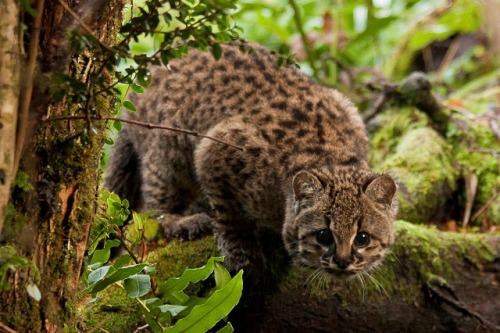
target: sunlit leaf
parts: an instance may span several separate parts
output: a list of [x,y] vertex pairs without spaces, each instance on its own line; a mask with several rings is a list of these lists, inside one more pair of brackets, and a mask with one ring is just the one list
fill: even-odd
[[225,326],[216,332],[217,333],[230,333],[234,332],[234,329],[231,323],[229,321]]
[[123,102],[123,107],[130,111],[135,112],[137,110],[135,105],[130,101],[129,102],[128,100]]
[[184,332],[206,332],[222,319],[227,316],[232,309],[237,305],[241,297],[243,288],[243,281],[242,279],[243,271],[240,271],[226,286],[214,292],[206,301],[206,302],[193,308],[189,315],[179,320],[175,325],[164,330],[165,333]]
[[127,293],[129,297],[133,298],[140,297],[146,294],[150,291],[151,287],[151,280],[149,275],[145,274],[136,274],[124,280],[123,284],[124,288]]
[[[128,278],[142,271],[147,264],[136,264],[138,265],[133,265],[119,268],[114,272],[93,284],[84,290],[85,293],[96,293],[104,289],[108,286],[114,283]],[[90,280],[90,274],[89,277]]]
[[30,297],[37,301],[40,301],[41,299],[41,293],[37,285],[33,283],[31,283],[26,286],[26,290]]
[[203,266],[198,268],[194,268],[186,269],[180,277],[171,278],[167,280],[164,284],[159,287],[159,292],[172,301],[186,301],[189,297],[182,291],[191,283],[195,283],[204,280],[209,277],[212,273],[214,269],[214,262],[223,262],[223,257],[213,257],[208,260],[207,264]]

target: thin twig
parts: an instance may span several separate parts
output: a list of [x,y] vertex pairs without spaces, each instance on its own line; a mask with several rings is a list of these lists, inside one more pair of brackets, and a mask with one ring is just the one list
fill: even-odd
[[498,192],[493,195],[477,210],[471,218],[471,220],[475,220],[476,219],[495,201],[500,193],[500,192]]
[[449,67],[449,66],[455,57],[458,51],[461,42],[461,38],[460,37],[453,40],[444,57],[437,71],[437,75],[436,75],[439,81],[441,81],[443,74],[444,70]]
[[44,0],[37,0],[36,14],[34,21],[28,48],[28,61],[24,75],[24,79],[22,89],[22,94],[23,98],[20,100],[19,107],[19,119],[16,138],[16,149],[15,153],[13,175],[17,172],[23,151],[28,127],[28,117],[33,89],[34,76],[38,51],[44,6]]
[[313,71],[314,78],[317,78],[318,76],[317,70],[314,61],[314,55],[311,48],[306,34],[303,28],[303,24],[302,19],[300,15],[300,10],[295,0],[288,0],[295,14],[293,15],[296,27],[300,34],[304,49],[306,53],[308,61]]
[[[159,125],[137,121],[129,119],[124,119],[116,117],[108,117],[90,116],[91,120],[112,121],[118,121],[143,127],[150,129],[159,129],[168,130],[174,132],[181,133],[194,136],[208,139],[231,147],[242,151],[244,149],[241,147],[224,141],[198,132],[169,126]],[[81,119],[86,120],[88,116],[62,116],[58,117],[52,117],[44,119],[45,122],[51,121],[72,120],[76,120]]]
[[475,173],[471,172],[465,177],[466,193],[466,203],[462,221],[462,227],[466,227],[470,219],[473,204],[476,197],[478,182],[478,178]]
[[4,329],[7,333],[18,333],[18,332],[12,329],[1,322],[0,323],[0,328]]
[[386,94],[384,93],[380,94],[370,107],[362,114],[362,118],[364,122],[365,124],[379,113],[381,112],[386,103],[388,99]]
[[123,235],[123,230],[117,226],[116,225],[114,226],[116,233],[117,231],[117,236],[119,239],[124,248],[132,258],[135,263],[136,264],[137,264],[141,263],[135,255],[129,248],[126,244],[125,239],[125,238]]
[[100,322],[87,332],[88,333],[92,333],[99,329],[100,330],[104,330],[100,327],[110,320],[110,316],[109,315],[100,321]]
[[134,333],[138,333],[150,327],[148,326],[150,325],[146,324],[142,326],[139,326],[134,332]]

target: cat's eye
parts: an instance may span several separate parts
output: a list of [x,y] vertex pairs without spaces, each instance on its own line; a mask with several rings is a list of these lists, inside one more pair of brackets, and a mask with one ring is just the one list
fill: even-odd
[[319,230],[316,235],[316,239],[318,242],[319,243],[325,246],[327,246],[333,243],[333,236],[330,230],[328,229],[321,229],[323,230]]
[[354,243],[356,246],[361,247],[367,246],[370,240],[370,236],[366,233],[364,232],[360,232],[355,236]]

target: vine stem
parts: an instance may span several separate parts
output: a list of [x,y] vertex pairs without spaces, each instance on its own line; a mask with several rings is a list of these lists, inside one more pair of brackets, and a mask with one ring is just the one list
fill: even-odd
[[309,42],[306,34],[303,28],[303,24],[302,19],[300,15],[300,9],[295,0],[288,0],[294,12],[293,16],[295,23],[297,29],[301,37],[302,43],[307,56],[308,61],[313,71],[313,75],[316,79],[318,76],[317,69],[314,62],[314,55]]
[[[174,132],[185,134],[197,137],[205,138],[219,143],[239,150],[243,151],[242,147],[233,144],[219,139],[214,137],[203,134],[195,131],[179,128],[149,123],[142,122],[129,119],[124,119],[116,117],[108,117],[90,116],[90,120],[113,121],[118,121],[151,129],[159,129],[168,130]],[[87,120],[89,117],[83,115],[81,116],[63,116],[46,118],[42,121],[47,122],[51,121],[72,120]]]
[[126,244],[124,234],[122,229],[115,225],[115,231],[117,232],[119,239],[121,242],[121,244],[127,252],[131,257],[135,264],[138,264],[142,262],[139,260]]
[[42,20],[44,8],[44,0],[38,0],[36,6],[36,16],[34,21],[28,48],[28,60],[22,86],[21,93],[23,97],[20,101],[19,106],[19,120],[17,129],[15,157],[14,162],[13,174],[14,176],[17,172],[25,144],[26,135],[28,124],[28,118],[33,88],[34,76],[38,52],[38,48],[42,23]]

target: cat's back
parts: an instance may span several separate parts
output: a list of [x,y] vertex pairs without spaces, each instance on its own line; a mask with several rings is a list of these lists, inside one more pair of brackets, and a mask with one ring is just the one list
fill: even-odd
[[[158,67],[153,70],[153,83],[143,94],[134,97],[134,101],[139,111],[129,117],[154,124],[161,124],[206,133],[218,124],[236,116],[243,123],[251,124],[259,129],[261,137],[279,151],[293,151],[300,160],[308,160],[312,165],[321,155],[328,155],[335,162],[342,160],[344,162],[364,160],[367,149],[367,142],[364,126],[354,106],[337,91],[323,87],[315,83],[293,65],[280,65],[280,56],[256,44],[236,42],[222,45],[222,56],[217,60],[208,52],[191,50],[187,56],[173,61],[166,67]],[[197,138],[181,139],[188,144],[187,149],[194,147]],[[131,131],[142,132],[135,137],[150,135],[144,128],[135,128]],[[282,162],[286,160],[289,154],[283,157]]]
[[222,56],[217,60],[208,52],[193,50],[181,59],[172,60],[167,67],[154,67],[153,72],[153,83],[142,95],[136,96],[133,99],[141,113],[134,115],[153,122],[168,123],[174,125],[182,125],[194,130],[201,131],[209,129],[212,123],[236,114],[255,117],[262,114],[277,114],[295,112],[296,117],[301,117],[295,109],[299,108],[306,112],[311,111],[329,98],[330,91],[312,82],[310,78],[296,69],[294,65],[279,65],[284,59],[263,47],[252,43],[236,42],[222,45]]

